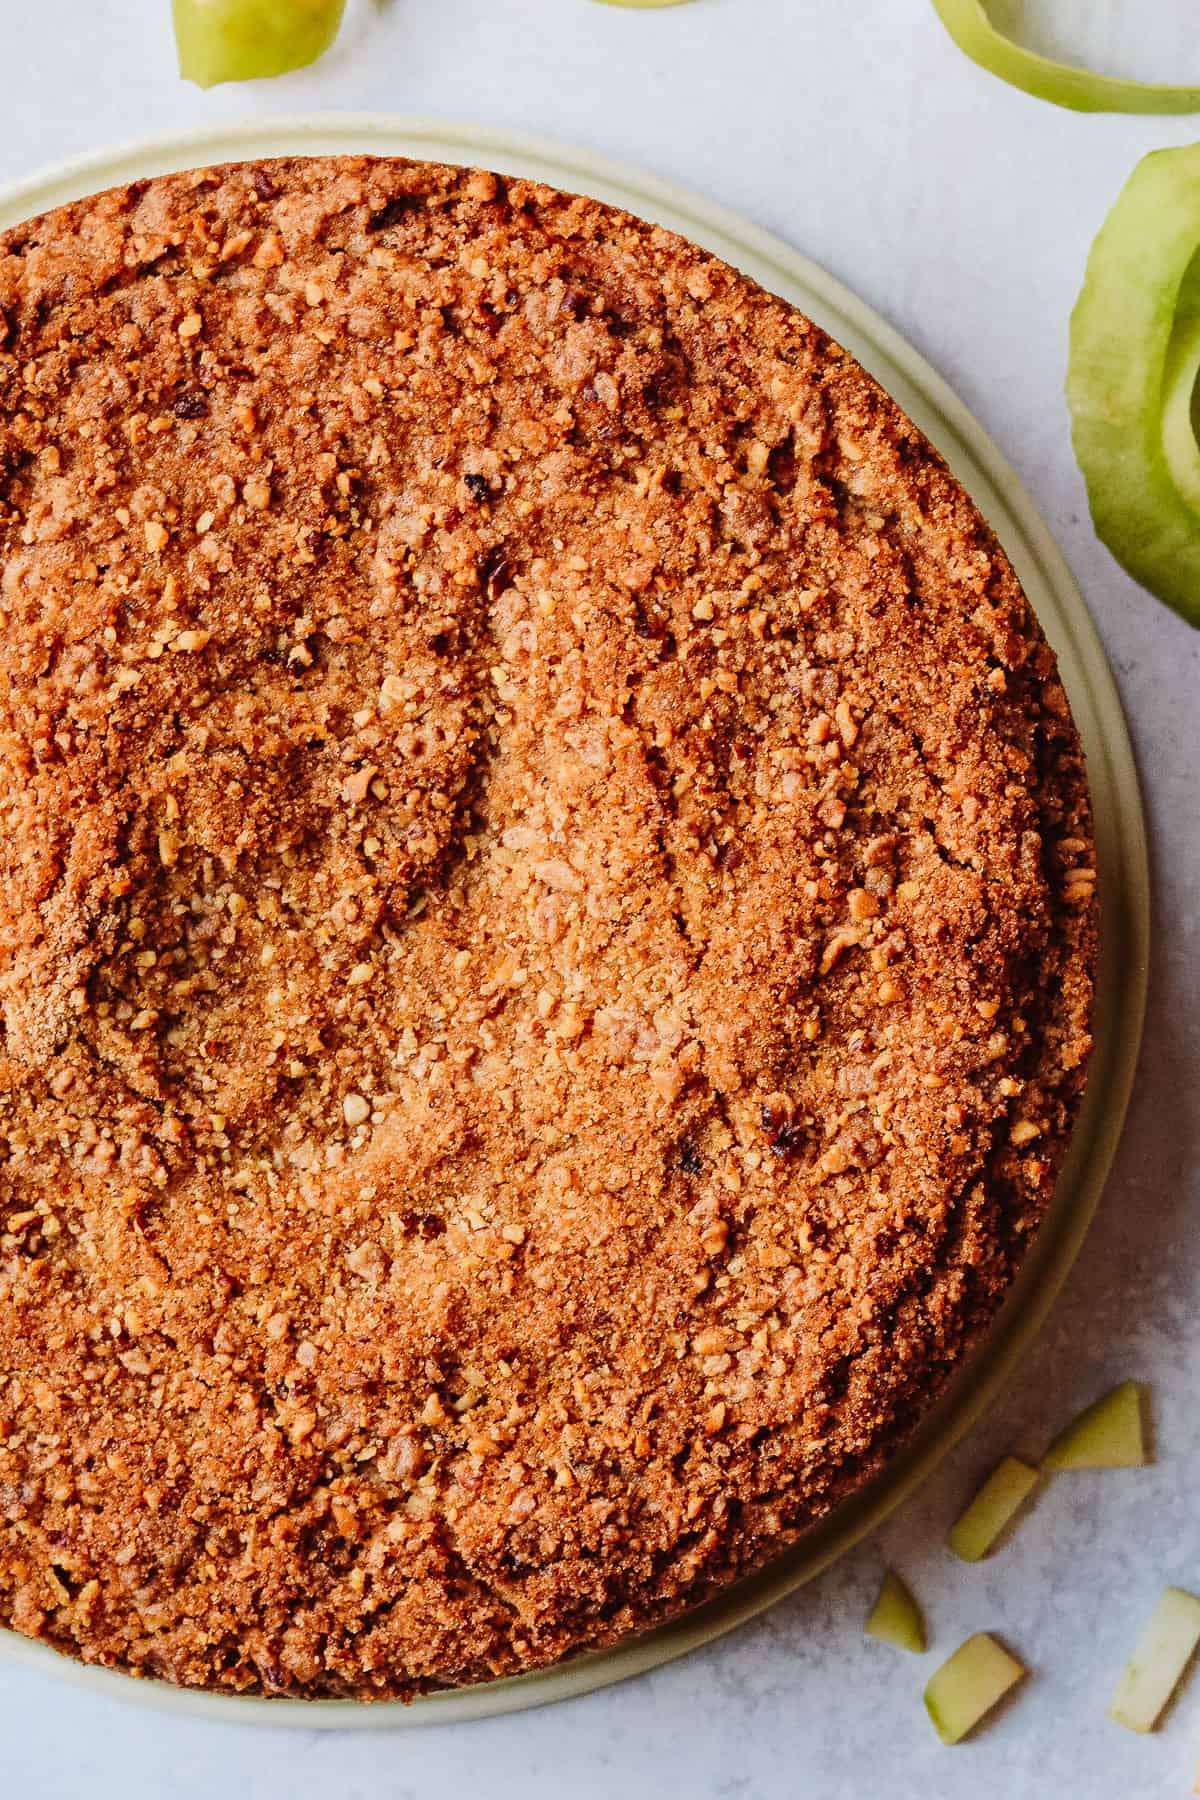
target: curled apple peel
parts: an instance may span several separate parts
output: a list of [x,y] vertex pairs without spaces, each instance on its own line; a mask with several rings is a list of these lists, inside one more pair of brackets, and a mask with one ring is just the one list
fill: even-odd
[[1099,536],[1132,576],[1191,623],[1200,626],[1200,455],[1191,421],[1195,371],[1200,364],[1197,323],[1200,312],[1200,280],[1194,270],[1200,243],[1200,145],[1151,153],[1137,165],[1095,239],[1071,322],[1067,389],[1075,453],[1085,480],[1093,522]]

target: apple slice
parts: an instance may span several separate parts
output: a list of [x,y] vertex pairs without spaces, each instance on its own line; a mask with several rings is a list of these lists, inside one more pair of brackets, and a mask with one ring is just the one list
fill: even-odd
[[925,1689],[924,1702],[928,1714],[943,1744],[955,1744],[965,1737],[1028,1671],[989,1633],[977,1633],[968,1639],[934,1674]]
[[907,1585],[893,1570],[885,1573],[877,1599],[864,1627],[865,1634],[902,1649],[919,1654],[925,1651],[927,1643],[925,1624],[920,1608]]
[[1017,1458],[1008,1455],[996,1468],[952,1527],[946,1541],[952,1552],[966,1562],[976,1562],[984,1557],[1038,1482],[1039,1470]]
[[341,23],[345,0],[173,0],[173,15],[180,76],[205,88],[224,82],[277,76],[313,63],[333,43]]
[[1044,1466],[1054,1470],[1143,1466],[1148,1462],[1143,1429],[1141,1390],[1136,1382],[1126,1381],[1092,1404],[1069,1425],[1051,1445],[1044,1458]]
[[1109,1711],[1109,1716],[1132,1731],[1143,1733],[1153,1730],[1200,1643],[1200,1598],[1184,1590],[1169,1586],[1163,1593],[1121,1675]]

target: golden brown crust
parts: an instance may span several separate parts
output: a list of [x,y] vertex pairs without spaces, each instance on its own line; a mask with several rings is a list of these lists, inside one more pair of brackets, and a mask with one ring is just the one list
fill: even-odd
[[68,207],[0,239],[0,1619],[84,1657],[213,1688],[399,1695],[530,1667],[657,1621],[789,1543],[893,1452],[994,1310],[1047,1203],[1083,1082],[1095,941],[1092,838],[1082,757],[1050,651],[992,534],[916,429],[852,360],[795,311],[681,239],[592,202],[471,171],[387,161],[303,159],[172,176]]

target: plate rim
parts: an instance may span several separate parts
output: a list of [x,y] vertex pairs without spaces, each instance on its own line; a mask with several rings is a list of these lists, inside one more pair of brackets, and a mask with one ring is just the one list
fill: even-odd
[[988,1407],[1044,1323],[1078,1254],[1107,1178],[1132,1092],[1147,998],[1150,922],[1148,849],[1136,764],[1115,680],[1076,581],[1045,521],[1003,452],[942,376],[895,327],[837,277],[777,235],[679,183],[547,135],[421,115],[331,110],[218,122],[88,151],[0,187],[0,229],[107,186],[170,170],[269,155],[354,154],[413,155],[460,163],[490,162],[506,173],[531,175],[669,225],[745,270],[773,291],[802,290],[801,307],[859,359],[935,445],[995,529],[1063,666],[1063,678],[1084,742],[1096,820],[1102,926],[1092,1069],[1055,1200],[995,1321],[906,1445],[885,1471],[780,1557],[715,1597],[648,1633],[525,1675],[401,1701],[315,1700],[215,1694],[80,1661],[0,1627],[0,1655],[94,1692],[181,1715],[272,1727],[406,1729],[497,1716],[591,1692],[680,1657],[736,1628],[812,1579],[870,1532],[923,1481]]

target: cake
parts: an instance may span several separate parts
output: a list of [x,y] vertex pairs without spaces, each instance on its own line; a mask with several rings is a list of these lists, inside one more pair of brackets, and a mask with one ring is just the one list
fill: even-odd
[[793,308],[678,236],[591,200],[475,170],[371,158],[295,158],[172,174],[69,205],[0,236],[0,1623],[86,1660],[209,1690],[379,1699],[516,1674],[648,1629],[765,1563],[887,1467],[993,1318],[1050,1202],[1085,1076],[1096,943],[1094,846],[1082,752],[1053,655],[998,542],[932,447],[856,361]]

